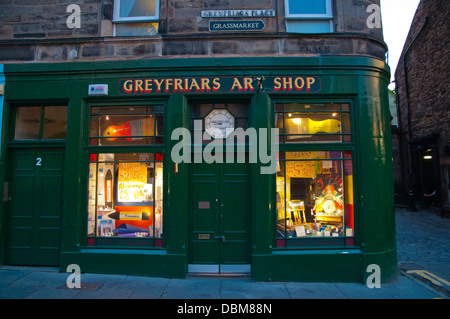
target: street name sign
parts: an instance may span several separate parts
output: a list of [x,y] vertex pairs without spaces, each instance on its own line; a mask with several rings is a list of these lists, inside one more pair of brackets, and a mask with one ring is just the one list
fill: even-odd
[[210,18],[237,17],[241,18],[250,17],[275,17],[276,15],[275,10],[259,9],[253,10],[205,10],[201,12],[201,18]]
[[262,31],[265,27],[265,23],[261,20],[238,20],[234,21],[233,19],[228,21],[209,21],[209,31],[215,32],[234,31]]

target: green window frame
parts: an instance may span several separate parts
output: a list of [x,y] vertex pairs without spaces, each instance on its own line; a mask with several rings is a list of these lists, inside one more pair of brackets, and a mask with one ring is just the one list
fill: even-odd
[[333,32],[333,19],[332,0],[317,0],[313,1],[307,0],[285,0],[286,32],[301,33],[328,33]]
[[[86,132],[86,152],[88,158],[87,179],[87,194],[86,245],[112,248],[155,249],[164,248],[163,225],[163,216],[165,209],[164,201],[166,185],[164,175],[164,153],[166,147],[164,143],[164,122],[166,106],[166,102],[160,101],[138,101],[134,103],[93,103],[88,106],[88,128]],[[104,135],[103,132],[111,126],[127,127],[127,130],[121,130],[119,136]]]
[[158,34],[159,15],[160,7],[160,0],[115,0],[114,3],[113,21],[114,25],[114,36],[154,36]]
[[87,225],[88,245],[115,246],[130,246],[137,248],[162,247],[163,229],[163,207],[164,189],[163,166],[163,153],[144,153],[140,152],[124,153],[111,153],[89,152],[88,209],[88,220]]
[[55,105],[51,104],[38,104],[36,105],[15,105],[14,108],[15,113],[14,130],[11,139],[15,141],[31,141],[62,140],[66,139],[67,131],[67,123],[68,105],[60,104]]
[[116,105],[110,106],[104,105],[91,107],[90,118],[90,134],[89,132],[90,145],[105,146],[132,145],[162,145],[164,142],[163,138],[164,124],[164,104],[158,103],[144,105],[142,104]]
[[350,103],[305,103],[290,102],[286,103],[275,103],[275,124],[280,130],[280,136],[279,143],[341,143],[352,143],[352,137],[350,124],[351,120],[350,107]]
[[[276,197],[275,221],[276,248],[306,248],[354,246],[355,222],[354,186],[355,182],[354,160],[356,155],[352,121],[352,101],[310,101],[286,100],[284,101],[274,101],[274,126],[280,129],[278,165],[274,186]],[[288,126],[302,125],[303,120],[309,123],[305,127],[292,129]],[[327,122],[316,124],[321,121],[328,121],[338,125],[328,125]],[[322,132],[324,126],[332,130]]]

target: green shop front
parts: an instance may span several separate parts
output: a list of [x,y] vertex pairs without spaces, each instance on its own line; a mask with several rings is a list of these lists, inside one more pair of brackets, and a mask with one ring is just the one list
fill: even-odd
[[222,58],[166,59],[40,64],[9,64],[4,66],[5,79],[1,165],[3,199],[1,208],[0,263],[8,265],[54,265],[65,271],[69,264],[78,264],[82,272],[92,272],[185,278],[188,273],[229,274],[249,273],[257,280],[366,282],[371,264],[379,266],[382,282],[396,279],[396,254],[392,174],[387,87],[390,72],[383,61],[359,57],[273,57],[269,58]]

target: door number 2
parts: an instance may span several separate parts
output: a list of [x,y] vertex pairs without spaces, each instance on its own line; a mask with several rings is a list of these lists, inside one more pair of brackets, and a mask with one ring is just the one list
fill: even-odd
[[37,157],[36,160],[36,166],[41,166],[42,157],[41,159],[41,157]]

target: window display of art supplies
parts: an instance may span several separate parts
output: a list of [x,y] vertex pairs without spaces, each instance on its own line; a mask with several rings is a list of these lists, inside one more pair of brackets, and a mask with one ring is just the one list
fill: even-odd
[[129,153],[111,154],[102,153],[90,155],[90,162],[89,198],[88,209],[89,213],[88,220],[88,236],[111,237],[149,237],[158,238],[162,237],[163,183],[163,167],[161,154],[137,153]]
[[119,237],[148,237],[149,229],[147,228],[139,227],[125,223],[123,223],[115,229],[114,228],[113,233],[117,235]]
[[320,195],[316,197],[314,211],[315,209],[315,222],[326,222],[326,223],[342,225],[343,211],[343,205],[342,194],[338,191],[337,191],[333,185],[328,184],[324,189]]
[[304,202],[303,201],[295,200],[288,202],[288,210],[287,208],[288,214],[287,213],[288,224],[286,225],[290,226],[299,224],[306,223],[305,210]]

